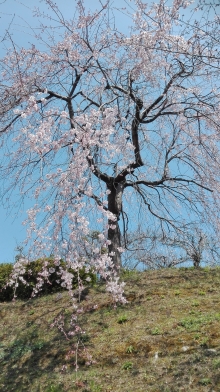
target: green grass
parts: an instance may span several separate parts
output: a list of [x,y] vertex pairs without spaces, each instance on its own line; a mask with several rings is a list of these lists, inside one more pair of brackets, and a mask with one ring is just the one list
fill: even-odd
[[[86,313],[79,315],[80,323],[86,330],[79,348],[79,371],[75,372],[74,338],[67,340],[57,328],[51,328],[51,324],[58,315],[63,315],[65,327],[68,331],[71,314],[71,303],[67,293],[63,293],[61,298],[54,294],[25,301],[0,302],[0,392],[67,392],[71,391],[88,392],[167,392],[187,391],[200,392],[220,391],[220,310],[219,306],[220,268],[195,270],[191,269],[172,269],[142,272],[123,272],[123,278],[126,282],[125,292],[129,304],[113,308],[111,299],[105,292],[104,286],[98,284],[90,288],[86,297],[81,304]],[[93,365],[86,365],[88,354],[92,356]],[[94,310],[93,304],[98,305]]]

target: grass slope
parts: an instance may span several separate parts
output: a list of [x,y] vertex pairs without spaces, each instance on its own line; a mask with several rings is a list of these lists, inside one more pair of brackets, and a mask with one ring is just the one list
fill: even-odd
[[[62,315],[67,329],[71,313],[71,304],[66,293],[60,298],[55,294],[34,299],[26,302],[0,303],[0,392],[50,392],[74,391],[85,392],[142,392],[213,391],[220,391],[220,298],[219,293],[220,269],[203,269],[199,270],[185,269],[168,269],[159,271],[137,272],[126,272],[123,278],[126,282],[126,296],[129,303],[114,309],[104,287],[100,285],[90,289],[81,304],[87,313],[79,316],[81,324],[85,327],[86,332],[83,338],[85,347],[96,362],[89,366],[85,365],[86,357],[83,347],[79,347],[79,372],[74,371],[74,355],[67,355],[72,343],[66,340],[61,330],[49,327],[57,315]],[[91,306],[96,303],[96,310]]]

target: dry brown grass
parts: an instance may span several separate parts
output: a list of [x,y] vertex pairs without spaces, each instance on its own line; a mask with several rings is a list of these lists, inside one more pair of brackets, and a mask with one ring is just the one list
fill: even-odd
[[[27,302],[5,303],[0,304],[1,329],[0,358],[1,371],[0,380],[0,391],[5,392],[60,392],[65,391],[94,392],[157,392],[200,391],[209,392],[220,391],[220,298],[219,294],[220,268],[195,270],[189,269],[136,272],[125,273],[127,304],[114,309],[102,285],[90,289],[86,299],[81,303],[86,313],[80,316],[80,322],[85,328],[84,344],[96,363],[86,367],[83,351],[79,357],[80,370],[75,372],[73,364],[74,358],[66,359],[70,344],[58,330],[50,327],[54,317],[63,312],[67,325],[71,312],[71,304],[66,293],[57,301],[57,294],[31,300]],[[65,373],[61,371],[63,364],[67,366]],[[97,310],[91,309],[95,302]]]

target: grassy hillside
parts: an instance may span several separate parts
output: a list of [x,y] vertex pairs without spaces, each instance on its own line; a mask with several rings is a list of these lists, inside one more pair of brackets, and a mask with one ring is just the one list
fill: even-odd
[[[86,331],[83,337],[84,345],[95,362],[91,366],[86,365],[86,351],[79,347],[79,372],[74,371],[74,354],[68,353],[73,342],[67,341],[61,331],[50,326],[56,316],[61,315],[65,321],[65,326],[67,330],[71,312],[71,304],[66,293],[49,295],[24,302],[20,301],[0,303],[0,391],[5,392],[50,392],[74,391],[85,392],[141,392],[220,391],[220,269],[203,269],[199,270],[185,269],[169,269],[157,271],[125,273],[127,304],[114,309],[110,299],[102,285],[89,289],[81,305],[87,312],[79,317]],[[93,308],[94,302],[98,307]]]

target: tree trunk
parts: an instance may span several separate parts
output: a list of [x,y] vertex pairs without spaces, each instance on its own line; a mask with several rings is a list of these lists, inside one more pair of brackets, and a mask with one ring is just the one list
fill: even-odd
[[108,186],[109,191],[112,192],[108,196],[108,210],[118,217],[116,221],[108,220],[108,238],[111,242],[108,248],[109,253],[111,256],[114,264],[114,268],[119,271],[121,267],[121,252],[117,249],[121,247],[121,236],[119,224],[120,216],[122,208],[122,198],[124,187],[124,182],[114,183]]
[[[108,247],[109,254],[110,254],[114,264],[114,268],[118,271],[120,270],[121,266],[121,254],[118,250],[121,246],[121,237],[120,228],[118,222],[119,221],[114,222],[110,220],[108,222],[109,227],[108,232],[108,238],[111,242],[111,243]],[[112,224],[114,226],[116,226],[115,230],[111,228]]]

